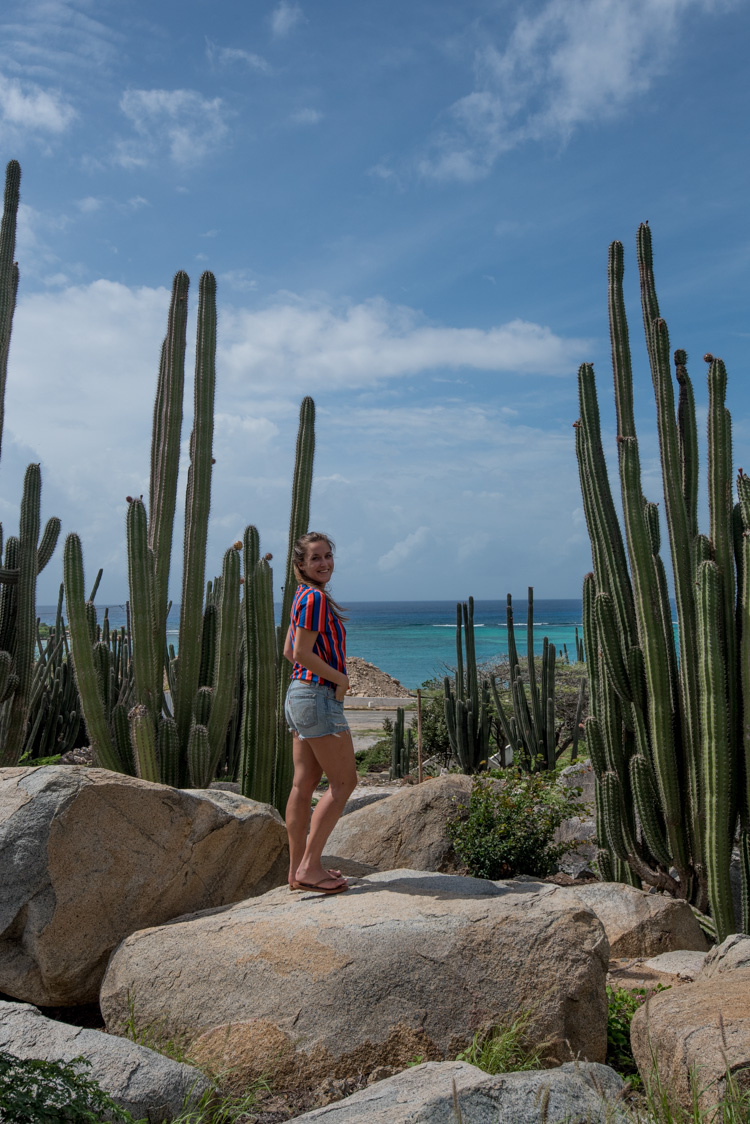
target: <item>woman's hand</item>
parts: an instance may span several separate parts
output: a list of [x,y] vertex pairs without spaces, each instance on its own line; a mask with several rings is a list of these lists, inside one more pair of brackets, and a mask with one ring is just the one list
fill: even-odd
[[343,683],[336,684],[335,689],[335,699],[338,701],[343,701],[349,689],[349,683],[348,678],[345,678],[345,682]]

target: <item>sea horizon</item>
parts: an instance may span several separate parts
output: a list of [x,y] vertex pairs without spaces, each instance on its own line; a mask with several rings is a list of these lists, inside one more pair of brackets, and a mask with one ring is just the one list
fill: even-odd
[[[445,675],[456,664],[456,600],[426,600],[351,601],[346,604],[347,655],[363,658],[395,678],[409,689],[415,689],[428,680]],[[541,654],[545,636],[562,655],[566,646],[570,661],[574,662],[576,629],[582,637],[582,598],[551,599],[534,597],[534,648],[536,654]],[[475,645],[478,664],[500,661],[507,656],[506,598],[495,600],[474,599]],[[526,654],[527,598],[513,600],[516,642],[520,655]],[[96,604],[100,624],[107,607],[111,627],[118,628],[126,622],[126,604]],[[168,641],[177,647],[179,612],[175,607],[168,618]],[[57,605],[38,605],[37,614],[44,622],[53,623]],[[276,620],[279,624],[281,604],[275,603]]]

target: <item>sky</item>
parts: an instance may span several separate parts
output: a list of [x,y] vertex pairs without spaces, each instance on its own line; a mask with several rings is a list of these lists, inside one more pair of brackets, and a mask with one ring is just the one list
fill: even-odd
[[[104,567],[100,600],[120,604],[126,597],[125,495],[147,494],[152,406],[172,276],[187,270],[193,317],[201,272],[216,274],[218,309],[216,419],[208,575],[219,572],[223,552],[253,522],[275,560],[276,585],[283,574],[299,402],[311,394],[318,408],[311,528],[329,533],[338,544],[334,593],[340,600],[504,598],[533,584],[537,597],[577,597],[591,563],[574,452],[578,365],[595,362],[608,456],[616,449],[605,288],[607,248],[617,238],[625,247],[637,420],[648,498],[660,499],[653,396],[643,340],[635,256],[636,226],[647,218],[653,232],[657,289],[673,346],[687,349],[702,431],[706,416],[705,351],[727,362],[736,466],[750,462],[750,384],[746,376],[748,334],[749,0],[243,0],[5,0],[0,17],[0,160],[19,159],[22,177],[17,250],[21,279],[10,355],[0,481],[0,514],[6,534],[16,532],[24,467],[33,459],[43,466],[43,518],[55,513],[83,542],[88,583]],[[38,602],[54,602],[62,572],[61,545],[38,583]],[[179,600],[182,537],[176,528],[171,594]],[[190,427],[193,364],[188,360],[183,466]]]

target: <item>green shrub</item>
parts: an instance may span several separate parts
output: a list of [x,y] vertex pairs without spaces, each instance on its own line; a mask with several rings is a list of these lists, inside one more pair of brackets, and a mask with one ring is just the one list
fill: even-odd
[[559,787],[554,772],[527,773],[521,770],[509,769],[502,772],[474,778],[468,810],[461,810],[447,825],[448,834],[458,855],[466,864],[471,875],[492,880],[523,874],[542,877],[553,871],[559,859],[577,846],[579,841],[554,844],[554,833],[563,821],[584,812],[584,806],[576,801],[581,790]]
[[[451,747],[445,715],[444,693],[423,699],[422,712],[422,732],[423,752],[425,757],[436,755],[441,755],[447,760],[451,753]],[[416,716],[412,721],[412,726],[416,733]]]
[[76,1067],[91,1064],[81,1057],[69,1063],[19,1059],[8,1053],[0,1052],[0,1120],[21,1124],[97,1124],[106,1117],[121,1124],[131,1124],[133,1117],[125,1110],[120,1108],[100,1087],[96,1081],[79,1073]]

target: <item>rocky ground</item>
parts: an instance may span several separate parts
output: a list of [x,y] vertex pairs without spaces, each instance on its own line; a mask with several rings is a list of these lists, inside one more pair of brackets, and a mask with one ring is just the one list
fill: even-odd
[[414,697],[413,693],[403,686],[400,682],[367,661],[358,657],[349,657],[346,661],[351,690],[351,695],[369,698],[407,698]]

